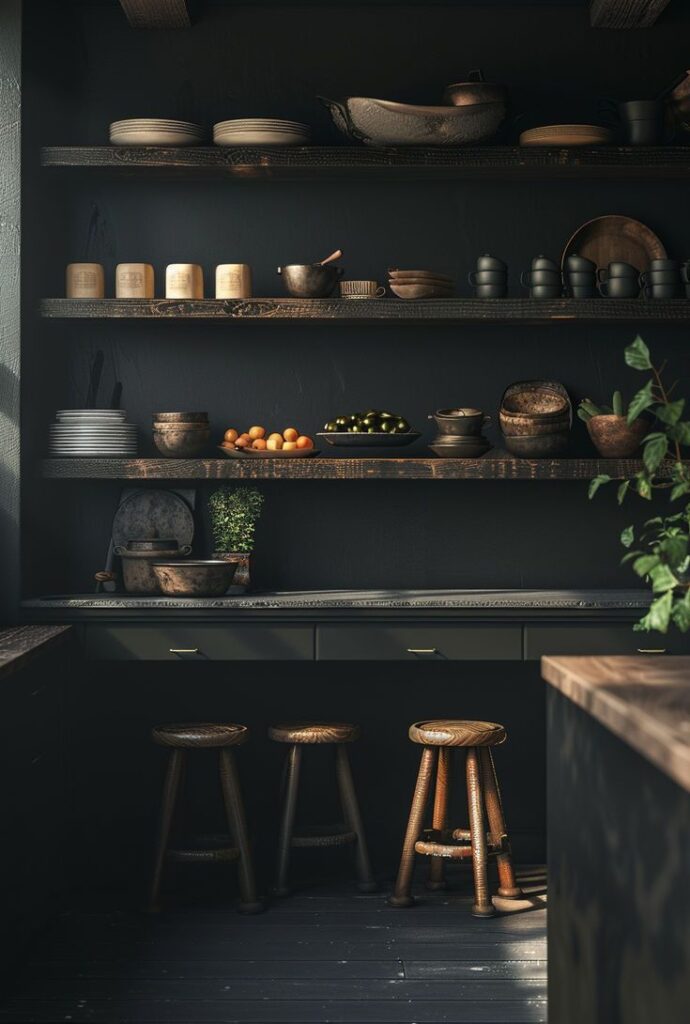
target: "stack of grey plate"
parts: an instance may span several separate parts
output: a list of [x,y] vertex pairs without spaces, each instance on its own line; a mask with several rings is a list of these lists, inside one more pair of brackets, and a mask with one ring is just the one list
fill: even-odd
[[83,409],[79,410],[59,410],[56,414],[56,423],[50,425],[49,453],[53,457],[97,457],[104,458],[135,457],[137,453],[137,426],[126,422],[126,412],[120,410],[104,409]]
[[138,118],[111,122],[109,134],[112,145],[135,146],[152,146],[171,147],[199,145],[204,141],[205,131],[201,125],[178,120]]
[[304,145],[309,144],[310,132],[309,126],[303,123],[280,119],[256,118],[258,119],[235,119],[216,123],[213,127],[214,144],[222,146],[256,146],[265,145],[269,146]]

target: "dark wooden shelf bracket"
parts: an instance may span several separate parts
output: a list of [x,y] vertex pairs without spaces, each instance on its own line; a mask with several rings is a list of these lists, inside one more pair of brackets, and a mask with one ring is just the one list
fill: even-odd
[[191,27],[191,20],[187,0],[119,0],[130,25],[134,28],[142,29],[182,29]]

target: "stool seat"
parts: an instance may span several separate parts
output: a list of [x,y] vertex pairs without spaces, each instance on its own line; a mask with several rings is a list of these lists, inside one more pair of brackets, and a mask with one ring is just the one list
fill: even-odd
[[506,730],[501,724],[483,721],[463,720],[431,720],[414,723],[409,730],[409,737],[413,742],[427,746],[460,747],[494,746],[502,744],[506,739]]
[[189,724],[171,724],[159,726],[153,729],[152,734],[153,740],[161,746],[189,749],[208,748],[220,748],[244,744],[248,737],[248,730],[246,726],[234,724],[198,723]]
[[351,742],[357,739],[359,735],[359,729],[357,725],[342,723],[326,723],[312,722],[310,723],[280,724],[269,727],[268,733],[270,738],[275,741],[290,744],[338,744]]

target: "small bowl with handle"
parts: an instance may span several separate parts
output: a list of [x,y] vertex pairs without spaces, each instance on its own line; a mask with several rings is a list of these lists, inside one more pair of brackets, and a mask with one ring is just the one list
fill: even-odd
[[598,287],[602,296],[615,299],[626,299],[638,297],[640,292],[640,284],[637,277],[629,277],[614,277],[599,283]]
[[474,408],[458,408],[454,409],[440,409],[427,418],[435,420],[440,435],[459,437],[475,436],[480,435],[483,428],[490,423],[490,417],[485,415],[482,411]]
[[485,271],[473,271],[468,274],[468,281],[473,287],[477,285],[504,285],[507,279],[507,275],[505,271],[493,270],[487,270]]

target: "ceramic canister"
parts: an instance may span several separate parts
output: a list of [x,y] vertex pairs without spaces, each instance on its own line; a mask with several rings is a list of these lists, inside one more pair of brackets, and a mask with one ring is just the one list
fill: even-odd
[[204,299],[203,272],[201,265],[186,263],[168,265],[166,269],[166,298],[181,299]]
[[225,299],[243,299],[252,297],[252,282],[251,267],[247,264],[239,263],[237,264],[221,264],[216,267],[215,286],[216,298]]
[[66,269],[66,292],[67,298],[88,299],[103,299],[105,290],[104,281],[104,270],[102,265],[97,263],[69,263]]
[[115,277],[115,294],[117,298],[149,299],[154,297],[154,270],[152,264],[142,263],[123,263],[117,265]]

